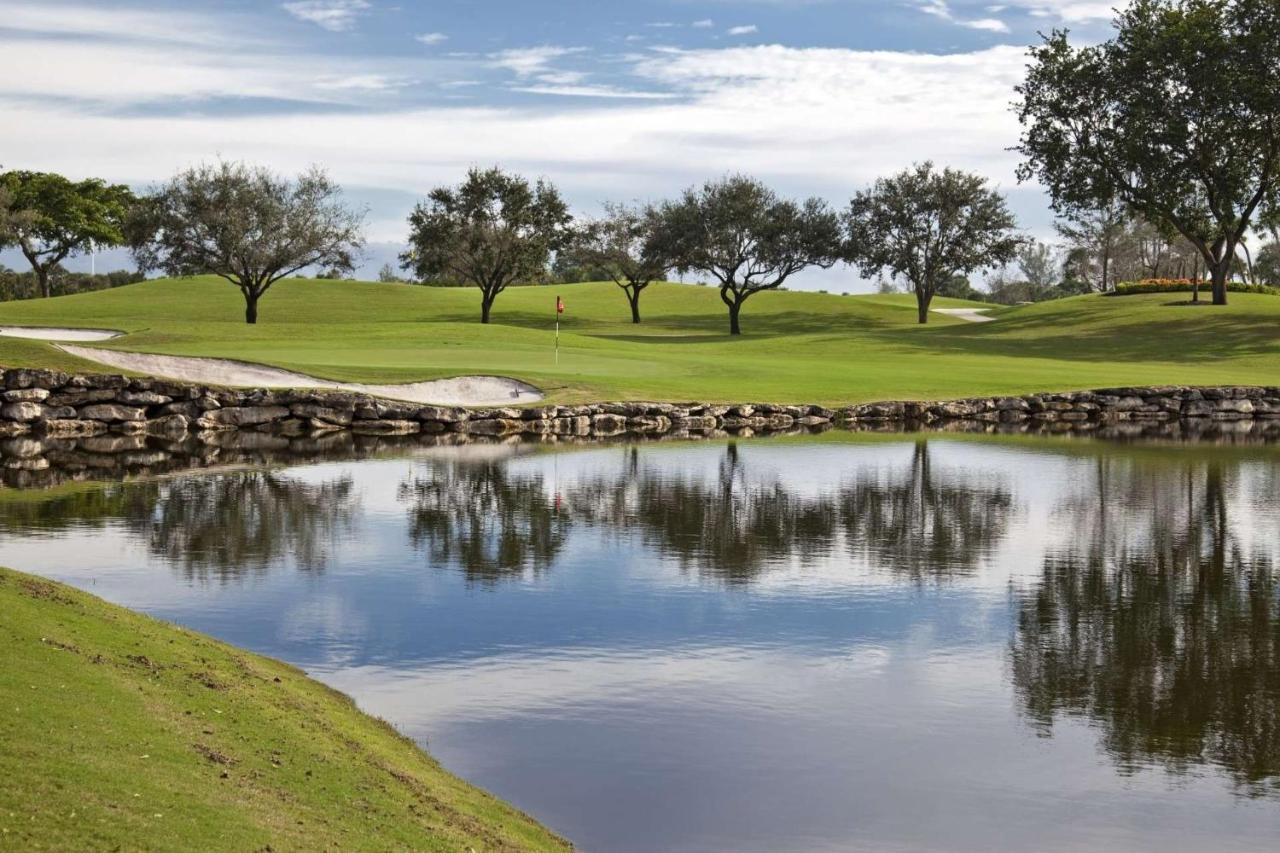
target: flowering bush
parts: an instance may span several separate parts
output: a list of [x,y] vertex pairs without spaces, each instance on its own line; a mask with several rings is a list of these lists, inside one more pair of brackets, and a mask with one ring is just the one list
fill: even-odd
[[[1121,296],[1148,293],[1171,293],[1192,292],[1197,285],[1203,291],[1211,290],[1211,282],[1206,280],[1197,281],[1189,279],[1150,278],[1134,281],[1118,283],[1112,295]],[[1227,292],[1246,293],[1256,293],[1272,295],[1280,295],[1280,289],[1262,285],[1253,285],[1237,282],[1227,282]]]

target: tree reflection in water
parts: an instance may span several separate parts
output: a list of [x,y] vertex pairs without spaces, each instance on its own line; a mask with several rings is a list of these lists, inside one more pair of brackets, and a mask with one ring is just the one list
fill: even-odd
[[906,471],[891,471],[886,475],[873,468],[840,491],[841,516],[850,550],[874,564],[885,564],[893,573],[915,580],[943,580],[972,572],[1005,536],[1014,512],[1014,497],[1005,486],[984,481],[996,477],[994,471],[981,477],[939,474],[932,465],[928,441],[922,439],[915,442],[911,463]]
[[77,527],[100,527],[117,523],[145,542],[151,554],[161,558],[189,579],[226,581],[261,572],[290,557],[299,568],[316,571],[325,567],[333,541],[352,526],[360,508],[350,476],[315,483],[267,470],[110,485],[38,501],[5,503],[0,509],[0,530],[49,532]]
[[1020,601],[1009,655],[1014,688],[1026,716],[1046,735],[1059,715],[1084,717],[1100,727],[1104,748],[1126,773],[1154,763],[1179,773],[1208,762],[1223,768],[1251,794],[1280,788],[1280,609],[1273,552],[1241,535],[1235,524],[1258,524],[1246,501],[1231,498],[1252,491],[1238,488],[1241,469],[1218,462],[1139,467],[1122,462],[1100,460],[1093,497],[1063,503],[1064,526],[1078,537],[1078,544],[1046,557],[1039,586]]
[[248,573],[260,573],[289,556],[299,569],[313,571],[325,568],[333,542],[352,527],[360,509],[357,495],[349,475],[315,483],[273,472],[259,471],[200,478],[186,478],[161,485],[153,511],[130,519],[134,528],[148,536],[149,549],[192,578],[226,580]]
[[539,573],[550,566],[566,542],[570,520],[561,513],[541,474],[526,474],[511,472],[502,459],[434,461],[399,486],[399,498],[409,504],[409,538],[414,547],[425,549],[431,562],[459,566],[470,580],[488,584],[523,575],[528,569]]
[[[628,446],[620,472],[575,478],[550,507],[547,487],[539,476],[521,488],[494,466],[446,465],[424,483],[402,486],[402,493],[416,498],[411,514],[414,530],[430,525],[438,559],[448,559],[462,542],[469,548],[468,572],[499,577],[526,564],[517,549],[555,542],[548,536],[525,543],[517,535],[526,526],[550,530],[547,520],[555,516],[561,537],[571,524],[588,525],[614,534],[640,534],[643,543],[699,575],[731,584],[747,584],[779,566],[803,565],[839,554],[842,540],[850,550],[875,552],[878,561],[914,577],[942,578],[969,571],[1005,535],[1014,503],[1008,489],[975,485],[934,473],[927,440],[916,443],[908,466],[859,478],[850,484],[802,495],[782,477],[753,474],[738,443],[728,443],[712,477],[673,466],[644,466],[639,448]],[[505,550],[512,559],[496,559]]]

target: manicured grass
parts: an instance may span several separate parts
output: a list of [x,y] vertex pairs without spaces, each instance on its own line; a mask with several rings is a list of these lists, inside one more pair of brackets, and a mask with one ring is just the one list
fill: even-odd
[[[473,373],[512,375],[547,389],[553,402],[614,399],[690,399],[841,403],[881,399],[929,399],[1136,384],[1274,384],[1280,376],[1280,298],[1234,293],[1228,307],[1187,306],[1182,295],[1160,294],[1112,299],[1090,296],[995,310],[995,323],[974,324],[935,313],[927,327],[917,326],[912,296],[848,296],[785,292],[759,294],[745,305],[742,338],[728,337],[725,310],[713,288],[674,284],[654,284],[642,298],[643,325],[631,325],[622,293],[607,283],[512,289],[498,297],[491,326],[479,324],[479,298],[474,289],[305,280],[283,281],[263,299],[261,323],[247,327],[238,291],[219,279],[158,280],[109,291],[38,301],[0,304],[0,323],[120,328],[130,334],[103,346],[159,353],[226,357],[270,364],[333,379],[395,382]],[[43,343],[0,339],[0,364],[94,370]],[[553,360],[552,333],[554,297],[565,299],[559,364]],[[962,307],[973,303],[939,299],[934,307]]]
[[0,568],[0,826],[0,848],[20,850],[319,850],[323,849],[538,850],[567,849],[567,845],[521,813],[451,775],[386,724],[360,713],[346,697],[307,678],[298,670],[132,612],[61,585]]

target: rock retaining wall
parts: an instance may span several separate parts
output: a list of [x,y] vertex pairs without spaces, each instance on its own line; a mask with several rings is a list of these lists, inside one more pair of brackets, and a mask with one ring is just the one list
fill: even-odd
[[223,433],[250,431],[295,436],[345,431],[360,435],[383,436],[454,433],[473,436],[547,436],[592,437],[714,433],[754,434],[843,425],[974,423],[1078,426],[1179,421],[1280,421],[1280,387],[1149,387],[1004,397],[989,397],[943,402],[880,402],[834,409],[815,405],[672,403],[638,402],[474,409],[419,405],[341,392],[215,388],[161,380],[107,375],[73,375],[45,370],[11,369],[3,371],[3,391],[0,395],[0,436],[87,438],[109,435],[147,435],[177,438],[193,435],[212,444]]

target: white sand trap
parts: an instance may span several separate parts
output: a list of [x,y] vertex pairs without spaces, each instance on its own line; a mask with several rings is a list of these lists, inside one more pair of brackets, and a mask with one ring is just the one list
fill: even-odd
[[81,329],[46,327],[23,327],[5,326],[0,328],[0,336],[53,341],[101,341],[121,337],[124,333],[119,331],[95,329]]
[[991,309],[953,308],[955,309],[932,309],[934,313],[942,314],[955,317],[969,322],[980,323],[992,322],[996,319],[985,315],[985,312]]
[[160,355],[108,350],[61,344],[60,349],[71,355],[119,369],[194,383],[235,387],[294,388],[337,390],[431,405],[496,406],[539,401],[543,396],[537,388],[514,379],[492,376],[467,376],[398,385],[379,385],[336,382],[262,365],[225,359]]

